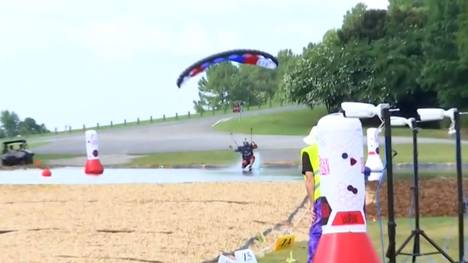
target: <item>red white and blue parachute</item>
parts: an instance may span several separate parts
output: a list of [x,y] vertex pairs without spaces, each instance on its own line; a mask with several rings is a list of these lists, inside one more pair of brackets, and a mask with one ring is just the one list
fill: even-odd
[[224,62],[237,62],[237,63],[254,65],[269,69],[276,69],[279,64],[277,58],[270,54],[262,51],[257,50],[245,49],[239,49],[235,50],[227,51],[212,55],[197,62],[192,65],[183,71],[181,75],[177,78],[177,86],[180,88],[186,81],[200,73],[205,71],[212,65]]

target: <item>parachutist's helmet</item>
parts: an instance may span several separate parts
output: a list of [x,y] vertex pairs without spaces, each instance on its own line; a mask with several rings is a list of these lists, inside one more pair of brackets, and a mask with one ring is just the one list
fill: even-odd
[[248,141],[245,141],[243,142],[244,146],[248,146],[249,145]]

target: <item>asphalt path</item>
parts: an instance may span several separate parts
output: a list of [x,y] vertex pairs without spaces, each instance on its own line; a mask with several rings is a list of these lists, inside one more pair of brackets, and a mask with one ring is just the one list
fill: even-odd
[[[227,150],[231,146],[235,147],[235,141],[240,144],[244,138],[250,139],[250,134],[231,134],[217,131],[212,127],[221,121],[239,118],[239,114],[234,113],[207,117],[175,121],[170,121],[151,124],[137,125],[126,128],[118,128],[98,130],[99,146],[101,155],[142,155],[151,153],[190,151]],[[267,135],[254,135],[253,139],[259,146],[258,150],[262,157],[262,161],[267,162],[298,160],[300,149],[305,146],[302,139],[307,134],[303,136]],[[45,154],[86,154],[86,149],[84,133],[76,133],[68,135],[58,135],[46,137],[47,144],[34,148],[34,152]],[[241,113],[243,117],[248,116],[295,110],[304,106],[288,106],[279,108],[274,108]],[[447,139],[425,138],[419,138],[418,143],[451,144],[454,140]],[[394,144],[412,143],[411,137],[393,137],[392,140]]]

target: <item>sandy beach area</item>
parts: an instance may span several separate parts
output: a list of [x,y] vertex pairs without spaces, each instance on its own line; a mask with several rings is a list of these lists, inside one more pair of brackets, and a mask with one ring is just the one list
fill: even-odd
[[[0,185],[0,262],[201,262],[215,259],[222,252],[232,252],[245,244],[248,239],[288,219],[289,215],[300,205],[305,196],[303,182],[261,183],[204,183],[153,185]],[[257,252],[272,244],[265,241],[265,245],[256,247]],[[306,239],[307,221],[305,229],[301,239]]]
[[[310,221],[309,208],[304,204],[305,190],[302,180],[295,182],[205,183],[124,185],[0,185],[0,262],[184,262],[213,262],[223,252],[232,252],[248,244],[259,257],[271,249],[277,236],[288,232],[295,233],[297,241],[306,240]],[[456,196],[452,190],[457,188],[455,178],[421,180],[421,215],[426,216],[456,215]],[[397,216],[407,216],[411,201],[411,180],[397,180],[395,187],[395,211]],[[367,217],[374,221],[376,214],[375,193],[368,191]],[[386,186],[384,183],[380,196],[384,216],[386,213]],[[268,233],[262,242],[248,242],[263,232]]]

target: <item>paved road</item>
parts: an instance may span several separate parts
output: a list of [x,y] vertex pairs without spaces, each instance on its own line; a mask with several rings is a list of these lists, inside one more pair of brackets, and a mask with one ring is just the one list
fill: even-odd
[[[250,138],[250,134],[233,134],[218,132],[211,127],[222,119],[238,118],[238,114],[223,115],[179,121],[171,121],[149,125],[135,126],[128,128],[118,128],[98,131],[100,151],[102,155],[132,155],[162,152],[195,151],[228,149],[229,144],[234,146],[233,137],[240,143],[245,137]],[[302,136],[260,135],[255,135],[254,139],[260,147],[259,151],[264,162],[269,162],[293,160],[298,160],[298,150],[303,147]],[[47,137],[49,144],[33,149],[37,153],[52,153],[85,154],[84,134],[76,134],[74,135],[60,135]],[[294,110],[304,106],[288,106],[288,107],[268,109],[252,112],[243,113],[244,116]],[[420,138],[419,143],[454,143],[451,139],[434,139]],[[393,143],[411,143],[411,138],[399,137],[393,137]]]
[[[233,134],[218,132],[211,127],[221,120],[232,118],[238,118],[238,114],[227,114],[223,115],[179,121],[171,121],[150,125],[134,126],[130,128],[118,128],[98,131],[100,151],[102,155],[128,155],[161,152],[194,151],[228,149],[229,144],[235,146],[233,138],[240,143],[245,137],[250,138],[250,134]],[[52,153],[85,154],[84,134],[74,134],[72,135],[60,135],[47,137],[48,144],[33,149],[37,153],[43,153],[47,154]],[[303,145],[302,140],[302,136],[289,136],[255,135],[254,139],[260,146],[267,156],[269,151],[283,150],[288,155],[292,153],[295,159],[297,152]],[[295,110],[304,106],[288,106],[288,107],[268,109],[252,112],[243,113],[244,116]],[[280,156],[272,157],[274,159],[284,159]],[[273,152],[272,156],[277,155]]]

